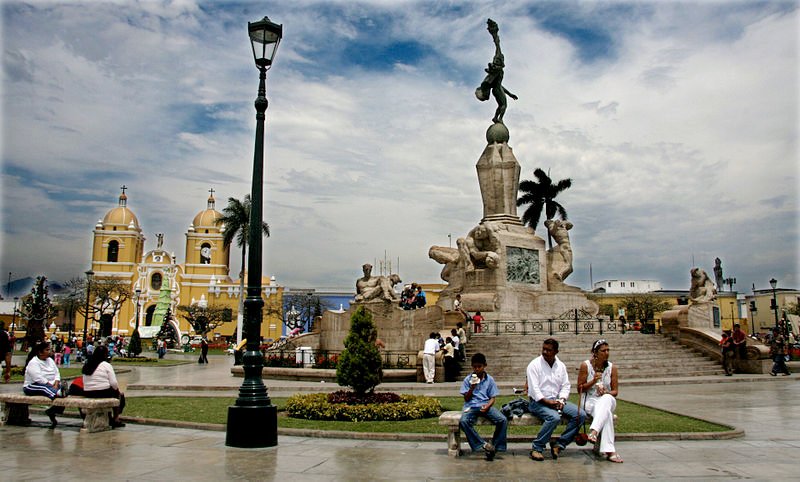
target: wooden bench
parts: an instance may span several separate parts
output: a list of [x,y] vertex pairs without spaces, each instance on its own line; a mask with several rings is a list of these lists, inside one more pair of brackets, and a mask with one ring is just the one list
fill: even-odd
[[[457,457],[460,455],[461,439],[460,420],[462,415],[462,411],[446,411],[439,416],[439,425],[443,425],[448,427],[448,456]],[[541,425],[542,421],[530,413],[525,413],[520,416],[515,416],[508,421],[508,425],[527,426]],[[476,421],[476,425],[493,425],[490,421],[484,417],[478,417]],[[587,430],[593,418],[587,414],[586,420]],[[595,452],[599,452],[599,435],[594,447]],[[563,424],[568,424],[568,418],[564,417],[561,422]],[[616,414],[613,419],[616,421]]]
[[35,405],[56,406],[81,409],[85,415],[81,432],[98,432],[110,429],[109,419],[112,415],[112,409],[119,406],[119,400],[115,398],[89,398],[74,396],[52,400],[44,396],[30,396],[23,394],[16,394],[6,393],[0,395],[0,401],[3,405],[2,425],[30,425],[28,406]]

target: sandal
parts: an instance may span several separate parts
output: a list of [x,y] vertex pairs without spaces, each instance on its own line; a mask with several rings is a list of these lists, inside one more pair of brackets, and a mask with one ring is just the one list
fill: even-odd
[[614,463],[623,463],[623,459],[620,455],[616,453],[611,453],[613,454],[607,454],[606,457],[607,460]]
[[592,430],[589,434],[587,438],[590,443],[595,444],[597,443],[597,434],[596,432]]

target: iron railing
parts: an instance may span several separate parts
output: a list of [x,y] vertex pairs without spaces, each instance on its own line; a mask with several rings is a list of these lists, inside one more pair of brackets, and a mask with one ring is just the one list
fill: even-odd
[[577,317],[573,319],[557,319],[553,318],[543,319],[503,320],[483,320],[481,332],[494,335],[511,334],[525,335],[530,334],[543,334],[552,335],[570,333],[577,335],[583,333],[596,333],[601,335],[605,333],[626,333],[625,325],[617,320],[598,318],[583,318]]

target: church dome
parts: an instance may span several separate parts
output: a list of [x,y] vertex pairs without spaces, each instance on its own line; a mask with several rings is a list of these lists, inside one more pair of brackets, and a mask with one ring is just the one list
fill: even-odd
[[215,199],[212,192],[208,199],[207,209],[200,212],[196,215],[191,225],[196,229],[201,228],[210,228],[219,229],[219,227],[216,223],[216,220],[222,217],[221,213],[215,210]]
[[123,188],[123,192],[119,198],[119,203],[118,207],[111,209],[105,216],[102,221],[103,226],[123,226],[130,229],[140,230],[140,228],[138,219],[132,211],[126,207],[127,198]]

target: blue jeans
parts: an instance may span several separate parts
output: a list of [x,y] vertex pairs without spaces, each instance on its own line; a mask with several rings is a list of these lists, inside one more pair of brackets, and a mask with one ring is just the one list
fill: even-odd
[[484,417],[491,421],[495,426],[492,443],[497,451],[506,451],[507,445],[507,428],[508,420],[500,411],[492,407],[485,413],[481,412],[480,407],[470,408],[468,412],[463,412],[459,424],[467,439],[472,451],[480,450],[484,444],[484,441],[474,428],[474,424],[479,416]]
[[[537,436],[532,443],[533,450],[543,452],[555,429],[560,422],[561,417],[556,410],[542,403],[531,401],[529,407],[529,411],[535,416],[539,418],[543,421],[543,425]],[[565,430],[559,438],[557,444],[560,448],[564,448],[573,441],[578,431],[586,416],[585,412],[573,404],[568,402],[562,410],[563,414],[569,418],[569,422]]]

